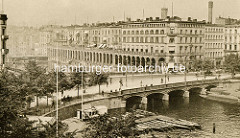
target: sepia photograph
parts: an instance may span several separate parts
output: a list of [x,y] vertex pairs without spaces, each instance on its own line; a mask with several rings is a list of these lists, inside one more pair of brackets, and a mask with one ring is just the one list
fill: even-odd
[[240,0],[0,0],[0,7],[0,138],[240,138],[240,4]]

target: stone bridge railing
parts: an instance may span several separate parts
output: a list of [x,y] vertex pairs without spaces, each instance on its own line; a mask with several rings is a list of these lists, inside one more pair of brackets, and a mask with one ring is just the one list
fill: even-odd
[[158,85],[142,86],[144,87],[135,88],[125,89],[120,92],[122,93],[118,92],[109,93],[109,96],[122,96],[130,94],[135,93],[141,92],[154,90],[167,89],[176,89],[180,87],[187,87],[203,85],[207,85],[219,83],[219,80],[212,79],[210,80],[204,80],[188,81],[187,81],[185,86],[185,82],[170,83]]
[[[179,89],[179,88],[181,89],[185,87],[185,82],[179,82],[175,83],[170,83],[158,85],[151,85],[146,87],[134,88],[122,90],[121,92],[117,91],[118,92],[104,93],[104,97],[97,99],[85,99],[84,102],[85,103],[100,102],[104,100],[105,99],[125,99],[124,96],[128,96],[132,94],[147,93],[153,91],[159,90],[163,90],[168,89],[166,90]],[[60,109],[59,107],[59,116],[60,120],[61,120],[76,116],[76,111],[81,108],[81,101],[78,100],[73,104],[61,107]],[[215,84],[219,82],[219,80],[215,80],[211,79],[212,80],[207,80],[191,81],[187,81],[187,87],[196,86],[202,86],[206,85]],[[55,116],[56,110],[54,110],[42,116]],[[97,105],[102,104],[104,103],[100,103]]]

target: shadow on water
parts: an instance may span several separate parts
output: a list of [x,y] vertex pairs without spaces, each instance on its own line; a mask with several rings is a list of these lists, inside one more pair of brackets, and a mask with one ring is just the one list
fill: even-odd
[[[161,95],[153,95],[147,97],[147,110],[153,112],[157,113],[171,117],[183,119],[194,122],[199,123],[202,127],[202,131],[198,131],[196,132],[200,137],[204,135],[205,132],[209,134],[208,137],[215,137],[216,135],[220,135],[223,137],[240,137],[240,105],[235,105],[217,102],[205,99],[199,96],[200,88],[194,88],[189,90],[189,98],[183,98],[181,95],[182,91],[178,91],[178,94],[174,93],[169,94],[169,101],[162,101]],[[141,102],[141,98],[134,97],[136,98],[130,99],[127,102],[127,107],[125,108],[127,111],[131,108],[138,108]],[[216,125],[216,134],[212,134],[213,128],[213,123],[217,124]],[[239,87],[238,83],[235,87]],[[182,136],[186,134],[185,133],[180,135]],[[179,136],[180,134],[175,135]]]

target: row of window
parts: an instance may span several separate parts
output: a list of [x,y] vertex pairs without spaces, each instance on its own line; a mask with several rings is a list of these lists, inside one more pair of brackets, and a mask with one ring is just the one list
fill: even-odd
[[177,26],[181,27],[185,27],[198,28],[202,28],[203,26],[204,25],[192,24],[180,24]]
[[226,43],[225,48],[227,50],[238,50],[237,47],[237,45],[231,46],[233,45],[227,45]]
[[[143,35],[146,34],[144,35],[153,34],[164,34],[165,32],[163,29],[161,30],[144,30],[146,31],[141,30],[141,31],[138,30],[134,31],[136,30],[129,31],[131,30],[126,31],[126,30],[123,31],[123,35],[139,35],[139,34]],[[202,30],[188,30],[186,29],[185,31],[181,29],[179,33],[182,34],[202,34]]]
[[164,34],[164,30],[157,30],[153,31],[155,30],[149,30],[151,31],[147,30],[143,31],[144,30],[138,31],[140,30],[133,31],[135,30],[129,31],[131,30],[125,31],[124,29],[123,34],[123,35],[127,35],[125,34],[132,35],[137,35],[142,34],[140,35],[147,34],[145,35],[150,34]]
[[206,48],[223,48],[223,43],[207,43],[205,44]]
[[210,40],[217,39],[223,39],[223,35],[205,35],[205,39],[212,39]]
[[181,28],[180,33],[181,34],[202,34],[202,30],[201,29],[198,33],[198,30],[189,30],[188,32],[187,28],[184,32]]
[[[165,37],[123,37],[123,42],[126,43],[164,43],[166,42],[164,38],[167,38]],[[202,43],[202,37],[180,37],[179,40],[180,43]],[[169,41],[169,43],[174,43],[175,41],[175,39],[174,38],[170,38]]]
[[212,58],[217,57],[222,57],[223,55],[223,53],[221,52],[206,52],[205,56],[206,55],[208,57],[214,57]]
[[134,28],[147,27],[164,27],[167,25],[162,23],[160,24],[134,24],[124,25],[123,28]]
[[205,28],[205,31],[209,33],[210,32],[223,32],[223,29],[221,28]]

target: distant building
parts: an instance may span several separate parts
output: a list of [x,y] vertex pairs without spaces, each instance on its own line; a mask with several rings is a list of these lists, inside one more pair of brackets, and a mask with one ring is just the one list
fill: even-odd
[[124,51],[144,53],[149,54],[155,55],[160,58],[156,60],[158,60],[167,63],[186,64],[190,69],[193,62],[198,59],[203,59],[204,53],[204,48],[203,50],[204,42],[204,28],[205,22],[198,21],[194,20],[194,21],[189,18],[188,21],[182,21],[178,18],[169,18],[169,21],[161,21],[151,20],[143,22],[128,22],[122,25],[122,50]]
[[230,53],[235,54],[240,54],[240,25],[226,25],[225,28],[225,48],[224,46],[225,55],[232,54]]
[[208,23],[205,27],[204,42],[205,55],[204,56],[205,58],[211,60],[214,65],[220,67],[222,64],[223,66],[224,56],[224,41],[225,37],[224,32],[225,30],[223,25],[209,24]]
[[220,16],[218,17],[217,17],[215,22],[217,23],[215,24],[227,25],[240,24],[240,20],[235,19],[231,18],[225,18]]

